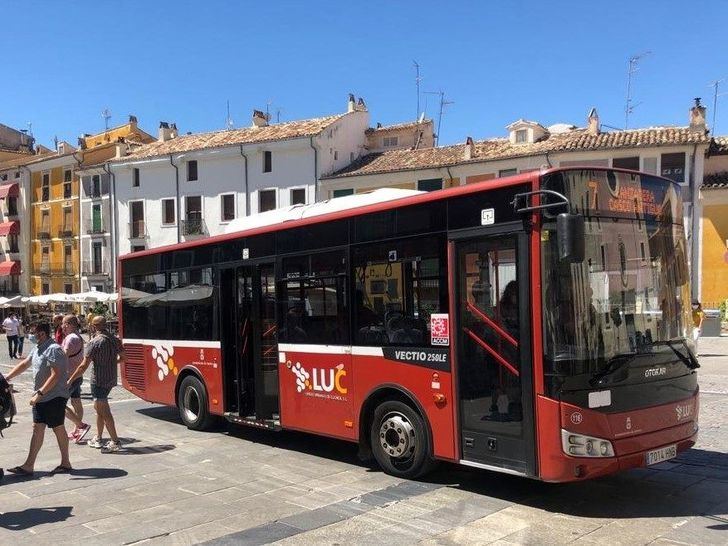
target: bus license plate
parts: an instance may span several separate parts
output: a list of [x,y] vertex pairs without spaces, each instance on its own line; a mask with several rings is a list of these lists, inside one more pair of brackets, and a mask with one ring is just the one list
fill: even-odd
[[651,451],[647,452],[645,458],[647,466],[659,463],[676,457],[677,453],[676,445],[673,445]]

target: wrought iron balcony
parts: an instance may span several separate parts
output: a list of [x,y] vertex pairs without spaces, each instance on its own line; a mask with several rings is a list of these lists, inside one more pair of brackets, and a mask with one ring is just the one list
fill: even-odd
[[50,233],[49,228],[45,227],[43,227],[38,233],[38,238],[41,239],[50,239]]
[[58,237],[61,238],[70,238],[74,237],[75,233],[74,232],[73,226],[65,226],[60,229],[59,228]]
[[42,262],[38,268],[41,274],[45,275],[60,276],[76,276],[77,272],[74,263],[70,262],[63,263],[61,262]]
[[104,221],[92,221],[87,222],[85,226],[85,230],[87,234],[102,234],[107,232],[107,230]]
[[181,227],[183,236],[207,235],[206,225],[203,219],[199,218],[190,218],[182,220]]

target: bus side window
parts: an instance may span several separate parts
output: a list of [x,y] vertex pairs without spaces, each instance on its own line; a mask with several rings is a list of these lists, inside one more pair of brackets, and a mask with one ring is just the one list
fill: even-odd
[[430,316],[434,313],[447,312],[447,286],[445,272],[445,241],[439,237],[424,237],[358,247],[354,253],[355,265],[353,269],[355,288],[353,298],[354,344],[368,346],[430,346]]

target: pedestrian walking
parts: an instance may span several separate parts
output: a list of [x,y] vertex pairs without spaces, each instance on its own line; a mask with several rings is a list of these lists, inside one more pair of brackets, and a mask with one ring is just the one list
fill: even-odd
[[61,314],[54,315],[52,320],[53,330],[53,337],[55,341],[58,345],[61,345],[65,336],[63,332],[62,325],[63,315]]
[[23,319],[24,318],[20,318],[18,324],[18,341],[17,346],[16,357],[22,359],[23,357],[24,343],[26,332],[25,323]]
[[[94,333],[93,337],[86,346],[84,359],[69,379],[69,384],[82,375],[89,366],[93,363],[91,379],[91,390],[97,417],[97,435],[87,443],[91,448],[99,448],[106,453],[117,452],[120,448],[120,443],[117,433],[114,419],[108,401],[108,397],[112,388],[116,386],[118,378],[118,363],[124,360],[123,348],[120,340],[108,331],[105,318],[97,315],[92,321],[91,328]],[[103,434],[105,427],[109,434],[110,442],[103,443]]]
[[11,473],[29,476],[33,475],[35,462],[44,440],[46,427],[51,427],[56,437],[61,456],[61,462],[51,473],[69,473],[72,469],[69,457],[68,439],[64,424],[64,409],[69,395],[67,383],[68,375],[68,359],[60,346],[52,339],[50,325],[46,322],[41,322],[32,327],[32,335],[28,338],[37,343],[31,354],[12,369],[6,377],[9,381],[32,365],[35,391],[30,401],[33,411],[33,428],[28,455],[24,464],[8,469]]
[[692,317],[694,325],[693,334],[693,340],[696,353],[697,355],[697,350],[698,340],[702,332],[702,325],[704,320],[705,314],[699,301],[692,301]]
[[17,358],[18,330],[19,322],[15,313],[11,313],[10,316],[5,319],[2,324],[7,337],[9,354],[10,358],[13,359]]
[[[84,342],[79,333],[80,325],[77,316],[69,314],[62,319],[62,327],[64,335],[62,347],[69,360],[69,375],[73,374],[83,360]],[[83,380],[83,374],[74,380],[69,386],[71,407],[66,407],[65,413],[67,418],[74,424],[74,429],[68,434],[68,438],[78,445],[92,428],[87,424],[83,422],[84,409],[81,399],[81,387]]]

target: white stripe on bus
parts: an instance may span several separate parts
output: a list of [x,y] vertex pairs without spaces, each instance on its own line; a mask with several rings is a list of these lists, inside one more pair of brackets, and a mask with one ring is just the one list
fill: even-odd
[[355,346],[342,346],[326,345],[304,344],[278,343],[278,348],[280,352],[290,352],[316,354],[351,354],[361,356],[383,356],[383,351],[381,347]]
[[198,341],[176,340],[164,340],[142,339],[130,339],[124,338],[122,341],[124,345],[130,344],[153,345],[171,345],[175,347],[186,348],[221,348],[221,343],[218,341]]

